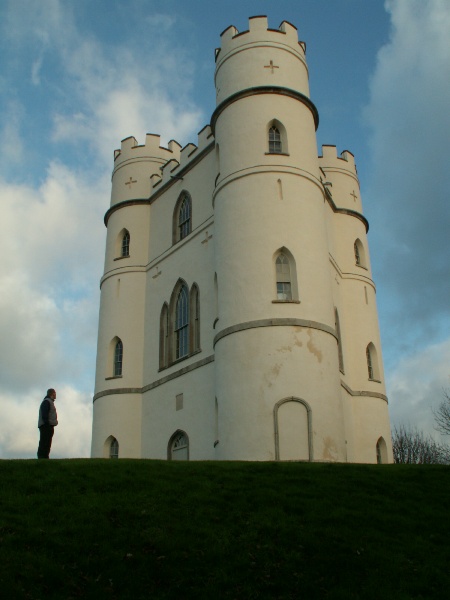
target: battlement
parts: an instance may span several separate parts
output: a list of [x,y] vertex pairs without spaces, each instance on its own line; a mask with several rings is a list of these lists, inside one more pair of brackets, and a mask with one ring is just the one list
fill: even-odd
[[179,143],[173,140],[170,141],[167,148],[160,146],[160,136],[155,134],[146,134],[145,145],[138,145],[136,138],[131,136],[121,141],[121,148],[114,151],[114,168],[117,169],[119,165],[129,160],[144,159],[150,160],[155,159],[159,162],[174,159],[179,160],[181,147]]
[[162,186],[173,178],[177,176],[177,173],[184,169],[187,165],[198,157],[204,149],[212,143],[214,139],[211,128],[208,124],[198,134],[198,144],[190,143],[183,147],[178,154],[178,159],[174,156],[161,167],[161,177],[154,175],[151,179],[153,188]]
[[356,166],[354,156],[350,151],[344,150],[338,157],[337,153],[337,149],[335,145],[322,145],[322,154],[319,158],[319,163],[320,167],[326,170],[328,168],[336,168],[348,171],[357,176]]
[[304,57],[306,51],[306,47],[305,43],[298,40],[298,33],[297,28],[287,21],[283,21],[280,25],[278,29],[269,29],[267,16],[255,16],[249,18],[249,29],[240,33],[237,28],[232,25],[223,31],[221,35],[221,48],[216,49],[216,62],[222,60],[231,51],[243,46],[247,46],[256,42],[263,41],[272,45],[290,46],[295,52],[300,54]]

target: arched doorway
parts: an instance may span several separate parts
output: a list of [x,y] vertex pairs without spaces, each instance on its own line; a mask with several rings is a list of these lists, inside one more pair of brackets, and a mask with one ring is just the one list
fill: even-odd
[[184,431],[178,430],[172,436],[169,441],[168,448],[168,460],[189,460],[189,440],[187,435]]
[[293,397],[289,397],[279,401],[275,406],[274,411],[275,441],[275,456],[276,460],[296,460],[313,461],[312,441],[311,410],[308,404],[303,400]]

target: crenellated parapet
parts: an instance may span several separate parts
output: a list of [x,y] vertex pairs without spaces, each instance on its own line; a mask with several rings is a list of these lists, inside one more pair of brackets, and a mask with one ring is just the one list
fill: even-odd
[[161,142],[160,135],[147,133],[146,136],[145,144],[139,145],[133,135],[121,141],[121,148],[114,151],[114,170],[118,169],[123,163],[132,160],[147,160],[166,161],[172,158],[178,159],[181,146],[178,142],[171,140],[168,145],[168,148],[161,146]]
[[339,156],[335,145],[322,145],[322,156],[319,156],[319,164],[321,171],[323,184],[331,195],[334,203],[337,207],[362,213],[362,206],[360,194],[359,181],[354,156],[350,151],[346,150],[342,152]]
[[159,189],[171,180],[179,176],[182,171],[198,160],[204,151],[214,142],[214,138],[210,126],[206,125],[198,134],[198,144],[189,143],[180,150],[177,158],[172,158],[162,166],[158,175],[151,176],[153,191],[157,188]]
[[268,27],[268,21],[266,16],[256,16],[249,19],[249,29],[240,33],[235,26],[228,27],[221,35],[221,47],[216,50],[216,69],[215,78],[217,94],[217,105],[239,92],[256,88],[273,87],[293,90],[309,98],[308,72],[305,55],[305,44],[298,39],[297,27],[284,20],[277,30]]
[[262,41],[266,44],[289,46],[292,51],[304,57],[305,55],[306,46],[304,42],[299,41],[297,28],[287,21],[283,21],[280,25],[278,29],[269,29],[267,16],[254,16],[249,19],[249,29],[240,33],[235,26],[230,26],[221,33],[221,47],[216,50],[216,62],[222,61],[226,58],[227,54],[252,43],[257,43]]
[[356,176],[357,176],[356,166],[354,156],[350,151],[344,150],[338,157],[336,145],[322,145],[322,154],[319,158],[320,166],[324,169],[341,169],[349,172]]
[[134,137],[129,137],[121,141],[121,148],[114,151],[114,167],[112,175],[112,183],[111,206],[125,201],[140,199],[147,199],[151,192],[151,177],[160,174],[160,170],[168,161],[179,160],[181,145],[172,139],[166,148],[161,146],[159,135],[147,134],[144,145],[139,145]]

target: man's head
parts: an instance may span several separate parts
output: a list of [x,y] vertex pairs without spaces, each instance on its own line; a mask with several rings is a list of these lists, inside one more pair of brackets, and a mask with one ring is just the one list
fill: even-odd
[[56,392],[53,388],[49,388],[47,391],[47,397],[48,397],[54,400],[56,399]]

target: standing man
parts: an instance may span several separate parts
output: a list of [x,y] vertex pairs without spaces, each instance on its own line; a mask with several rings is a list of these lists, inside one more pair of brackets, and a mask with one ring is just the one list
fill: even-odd
[[40,433],[40,440],[37,455],[38,459],[49,459],[50,450],[54,433],[54,428],[58,423],[56,409],[54,403],[56,399],[56,391],[51,388],[47,390],[47,394],[40,406],[39,413],[38,426]]

